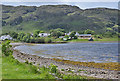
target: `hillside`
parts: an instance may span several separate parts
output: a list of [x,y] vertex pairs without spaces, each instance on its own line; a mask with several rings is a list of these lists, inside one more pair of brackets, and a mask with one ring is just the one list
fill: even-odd
[[33,6],[19,6],[15,7],[13,6],[9,6],[3,5],[2,8],[2,20],[3,32],[14,31],[20,32],[21,31],[27,32],[31,32],[34,30],[38,29],[46,31],[48,31],[51,29],[61,28],[66,30],[67,31],[82,31],[88,29],[90,29],[95,31],[98,33],[104,33],[108,28],[115,29],[113,30],[117,31],[117,28],[113,27],[118,24],[117,19],[118,21],[118,11],[117,9],[99,8],[95,8],[83,10],[76,6],[66,5],[44,5],[39,7]]

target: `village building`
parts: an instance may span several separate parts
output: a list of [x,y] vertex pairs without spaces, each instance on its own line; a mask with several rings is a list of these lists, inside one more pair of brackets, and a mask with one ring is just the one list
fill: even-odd
[[39,36],[42,37],[46,37],[50,35],[49,33],[39,33],[38,37]]
[[0,37],[0,40],[4,40],[8,39],[9,40],[13,40],[13,38],[9,35],[4,35]]
[[78,38],[79,39],[89,39],[93,36],[90,34],[80,34]]

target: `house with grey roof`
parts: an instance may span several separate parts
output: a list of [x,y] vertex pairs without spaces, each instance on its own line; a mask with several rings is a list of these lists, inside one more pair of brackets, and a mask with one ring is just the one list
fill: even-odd
[[90,34],[80,34],[78,38],[79,39],[89,39],[93,36]]

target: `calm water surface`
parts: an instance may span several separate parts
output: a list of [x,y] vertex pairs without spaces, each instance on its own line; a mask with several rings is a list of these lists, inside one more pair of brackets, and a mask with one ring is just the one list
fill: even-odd
[[68,60],[75,61],[90,62],[117,62],[118,60],[118,43],[68,43],[64,44],[43,44],[27,45],[23,45],[15,47],[15,49],[16,49],[24,53],[35,55],[41,56],[43,57],[56,58]]

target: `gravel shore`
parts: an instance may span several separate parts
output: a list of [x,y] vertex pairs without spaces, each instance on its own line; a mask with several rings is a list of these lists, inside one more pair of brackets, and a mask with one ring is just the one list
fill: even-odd
[[[39,67],[46,66],[44,67],[49,67],[49,66],[51,63],[57,66],[58,66],[58,70],[62,73],[67,74],[74,74],[83,76],[94,77],[100,79],[118,79],[120,74],[120,73],[119,71],[115,71],[102,69],[93,68],[81,66],[78,65],[66,64],[62,62],[56,62],[55,60],[48,58],[46,58],[34,55],[31,55],[19,52],[20,51],[14,50],[14,48],[15,46],[22,45],[22,44],[23,43],[19,44],[15,43],[17,44],[12,44],[13,46],[13,51],[14,51],[13,53],[14,59],[15,57],[18,61],[22,62],[26,62],[27,61],[33,64],[34,65],[38,65]],[[63,68],[64,70],[64,71],[62,70]]]

